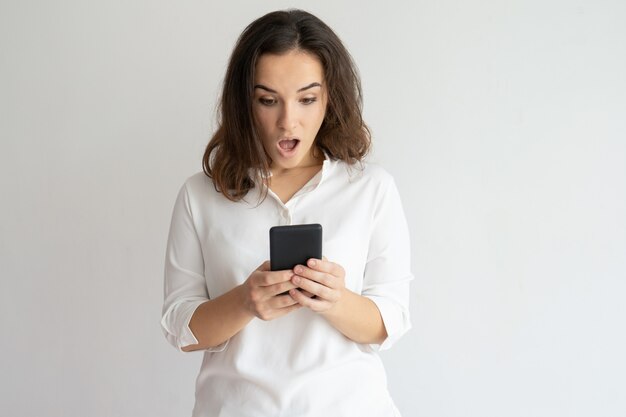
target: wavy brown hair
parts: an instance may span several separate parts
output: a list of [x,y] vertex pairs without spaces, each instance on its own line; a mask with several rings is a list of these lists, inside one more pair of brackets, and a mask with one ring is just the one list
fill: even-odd
[[270,162],[254,124],[252,105],[256,63],[260,56],[267,53],[282,54],[295,50],[306,52],[318,58],[322,65],[327,88],[328,100],[325,116],[313,145],[326,152],[330,158],[353,164],[362,160],[369,150],[371,143],[370,131],[362,118],[362,93],[359,75],[351,56],[337,35],[323,21],[311,14],[302,10],[293,9],[269,13],[252,22],[241,34],[234,48],[225,76],[219,109],[219,126],[206,148],[202,161],[205,174],[212,179],[215,188],[232,201],[239,201],[264,177],[269,175]]

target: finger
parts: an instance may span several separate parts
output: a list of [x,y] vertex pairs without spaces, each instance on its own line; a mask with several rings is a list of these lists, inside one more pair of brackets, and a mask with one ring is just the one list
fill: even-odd
[[258,275],[255,280],[255,285],[266,287],[270,286],[284,282],[289,281],[293,275],[293,271],[289,270],[285,270],[281,271],[265,271],[263,272],[259,271]]
[[291,312],[299,309],[303,307],[301,304],[297,303],[293,304],[293,305],[277,310],[278,313],[275,318],[283,316],[290,313]]
[[[256,270],[259,271],[266,272],[270,272],[271,270],[271,262],[268,260],[267,260],[262,263],[262,264],[258,266]],[[279,271],[272,271],[275,272],[281,272]]]
[[274,297],[267,302],[269,306],[274,309],[282,309],[298,304],[296,300],[295,301],[288,292],[284,295],[279,295]]
[[270,292],[270,294],[274,296],[287,292],[292,289],[297,287],[296,286],[291,280],[291,277],[293,277],[292,273],[289,280],[287,281],[275,284],[267,288]]
[[334,299],[333,294],[333,289],[329,288],[329,287],[312,280],[300,276],[296,276],[291,280],[299,288],[308,292],[318,297],[323,299],[330,300]]
[[[268,321],[276,319],[302,307],[303,306],[297,303],[292,304],[283,308],[270,308],[264,311],[264,313],[256,316],[265,321]],[[291,298],[288,294],[287,297]]]
[[269,260],[265,260],[257,269],[259,271],[270,271],[270,265],[271,265]]
[[343,268],[338,264],[328,261],[326,257],[321,260],[312,258],[307,261],[307,267],[311,268],[321,272],[325,272],[335,276],[341,276],[343,273]]
[[314,311],[318,311],[323,309],[329,302],[316,298],[307,297],[307,296],[303,294],[303,291],[296,289],[291,289],[289,294],[300,306],[306,307]]
[[318,271],[301,265],[297,265],[294,269],[295,274],[302,277],[312,280],[321,284],[328,287],[333,288],[336,281],[333,276],[327,273]]
[[300,288],[300,293],[301,293],[307,297],[311,298],[312,297],[316,297],[315,295],[305,290],[301,289]]

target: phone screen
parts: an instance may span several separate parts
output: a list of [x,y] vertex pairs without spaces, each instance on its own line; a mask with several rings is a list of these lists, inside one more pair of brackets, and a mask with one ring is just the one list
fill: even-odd
[[319,224],[302,224],[300,225],[274,226],[269,230],[270,238],[270,256],[271,270],[273,271],[293,269],[297,264],[306,265],[307,260],[313,258],[322,259],[322,226]]

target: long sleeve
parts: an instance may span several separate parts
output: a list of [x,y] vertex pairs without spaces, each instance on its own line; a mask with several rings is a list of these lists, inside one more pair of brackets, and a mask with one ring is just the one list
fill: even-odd
[[[167,340],[175,347],[182,351],[182,347],[199,343],[189,327],[189,323],[194,312],[199,305],[209,300],[209,296],[204,275],[204,262],[201,245],[194,224],[189,194],[185,184],[179,193],[174,206],[166,251],[164,277],[164,300],[161,324]],[[226,343],[211,349],[215,351],[223,350]]]
[[[276,415],[373,417],[399,415],[386,387],[385,373],[377,350],[389,348],[410,326],[408,309],[410,272],[408,233],[397,190],[390,175],[381,167],[371,164],[354,166],[326,157],[321,174],[285,203],[271,193],[262,201],[262,188],[255,188],[245,200],[232,202],[215,188],[212,180],[201,171],[187,179],[174,204],[165,262],[165,297],[163,308],[162,326],[168,341],[177,348],[196,344],[196,339],[189,329],[189,321],[198,306],[210,299],[214,301],[245,281],[253,270],[269,256],[269,228],[276,225],[316,223],[323,225],[325,257],[344,266],[346,288],[374,301],[381,313],[389,337],[379,345],[361,345],[346,337],[321,316],[304,307],[273,320],[252,319],[237,333],[221,345],[202,352],[204,357],[196,382],[194,415],[272,416]],[[356,377],[360,383],[358,389],[351,389]]]
[[377,306],[381,314],[388,336],[381,345],[369,345],[375,350],[384,350],[389,348],[403,335],[411,328],[409,308],[409,284],[413,277],[410,268],[410,245],[407,225],[399,194],[393,179],[389,176],[383,187],[377,208],[374,213],[373,225],[364,277],[364,283],[362,295],[372,300]]

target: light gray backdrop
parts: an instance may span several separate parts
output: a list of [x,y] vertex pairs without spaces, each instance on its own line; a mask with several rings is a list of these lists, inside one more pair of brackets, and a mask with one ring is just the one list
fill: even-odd
[[403,197],[411,233],[415,279],[411,294],[414,329],[384,357],[393,396],[405,416],[453,417],[554,416],[626,416],[626,322],[626,75],[626,3],[619,0],[468,1],[458,0],[386,2],[334,1],[78,1],[0,1],[0,350],[0,413],[11,417],[189,416],[201,354],[182,355],[166,344],[160,329],[163,257],[172,206],[181,182],[201,169],[200,156],[215,124],[214,107],[230,50],[243,26],[267,11],[293,6],[309,9],[330,24],[347,44],[362,71],[366,115],[375,137],[374,159],[394,174]]

